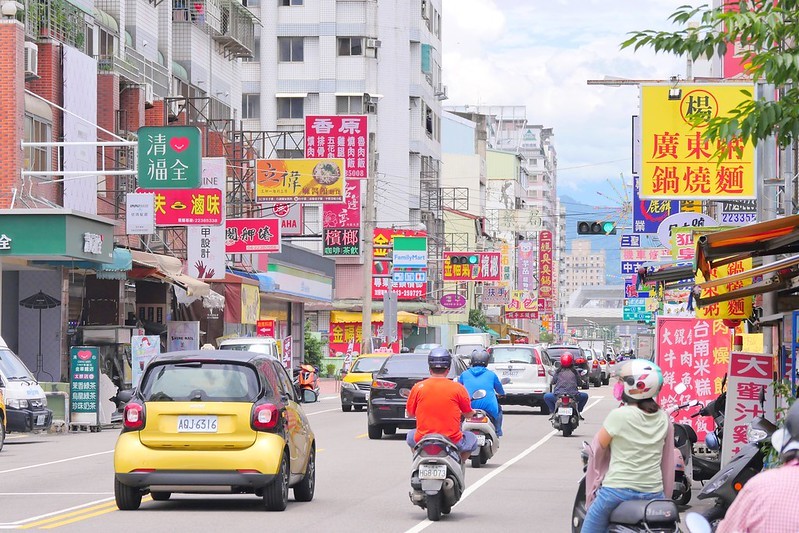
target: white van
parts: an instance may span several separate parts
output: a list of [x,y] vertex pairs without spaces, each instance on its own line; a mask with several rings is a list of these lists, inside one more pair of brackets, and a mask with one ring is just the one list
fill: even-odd
[[453,353],[467,360],[475,349],[487,349],[491,344],[491,337],[489,333],[465,333],[461,334],[457,334],[453,336]]
[[52,411],[47,408],[47,401],[43,390],[28,368],[8,347],[5,341],[0,337],[0,390],[5,401],[7,418],[6,431],[12,432],[47,431],[52,423]]
[[219,350],[231,350],[248,351],[270,355],[278,359],[282,358],[278,353],[276,340],[270,337],[241,337],[225,339],[219,343]]

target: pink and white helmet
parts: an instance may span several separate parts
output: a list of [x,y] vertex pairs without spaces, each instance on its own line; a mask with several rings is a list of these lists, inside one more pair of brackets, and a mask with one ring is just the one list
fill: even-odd
[[640,400],[654,398],[660,390],[663,384],[663,377],[662,372],[658,365],[650,361],[642,359],[635,359],[627,361],[623,364],[617,373],[623,384],[624,388],[624,394],[635,400]]

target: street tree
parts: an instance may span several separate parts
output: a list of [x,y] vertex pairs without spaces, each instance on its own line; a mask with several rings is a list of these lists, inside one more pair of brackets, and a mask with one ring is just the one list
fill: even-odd
[[[631,47],[635,50],[645,47],[653,49],[657,52],[669,52],[695,60],[701,57],[711,58],[715,55],[723,56],[736,43],[740,43],[742,66],[755,83],[762,82],[773,86],[778,95],[777,100],[754,99],[750,90],[741,90],[748,97],[726,116],[711,119],[703,135],[706,140],[720,143],[723,147],[739,138],[754,145],[774,135],[780,146],[787,146],[799,136],[799,88],[794,83],[799,77],[799,0],[743,0],[739,2],[726,0],[729,10],[725,10],[723,5],[714,8],[681,6],[669,16],[669,20],[682,28],[675,31],[663,31],[647,30],[631,32],[630,37],[621,44],[622,49]],[[699,116],[691,118],[698,124],[704,121]],[[720,149],[717,155],[728,152]]]

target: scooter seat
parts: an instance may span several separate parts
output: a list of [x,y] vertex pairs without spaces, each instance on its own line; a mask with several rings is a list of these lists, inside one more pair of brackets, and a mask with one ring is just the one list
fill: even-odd
[[650,526],[659,525],[670,525],[674,523],[678,520],[678,509],[674,502],[667,500],[632,500],[623,502],[613,511],[610,517],[610,522],[616,524],[633,525],[645,523]]

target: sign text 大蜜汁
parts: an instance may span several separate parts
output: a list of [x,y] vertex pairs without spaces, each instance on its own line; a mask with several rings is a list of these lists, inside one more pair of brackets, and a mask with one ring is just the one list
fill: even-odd
[[201,155],[201,134],[199,128],[187,126],[176,126],[154,127],[147,126],[138,129],[138,173],[137,178],[138,186],[144,189],[186,188],[192,189],[201,187],[202,160]]

